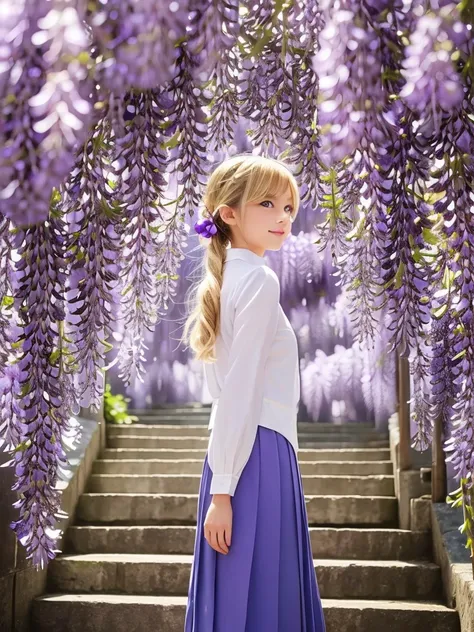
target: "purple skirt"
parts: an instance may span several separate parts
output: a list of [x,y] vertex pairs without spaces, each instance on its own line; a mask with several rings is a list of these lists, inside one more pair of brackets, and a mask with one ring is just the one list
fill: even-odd
[[185,621],[185,632],[325,632],[325,624],[313,560],[303,488],[298,462],[293,446],[282,434],[259,425],[255,442],[249,459],[242,473],[231,501],[233,510],[232,541],[227,556],[215,551],[204,538],[203,526],[211,499],[209,491],[212,475],[206,454],[199,492],[197,526]]

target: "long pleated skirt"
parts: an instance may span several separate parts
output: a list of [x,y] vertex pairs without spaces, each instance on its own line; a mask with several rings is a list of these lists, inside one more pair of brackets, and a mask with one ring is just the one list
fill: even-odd
[[259,425],[255,442],[249,459],[242,473],[234,495],[231,500],[233,512],[232,537],[229,553],[225,555],[214,550],[205,539],[203,527],[212,496],[209,492],[212,475],[206,456],[204,461],[198,501],[197,526],[185,621],[185,632],[325,632],[325,623],[314,566],[302,482],[297,458],[293,446],[282,434]]

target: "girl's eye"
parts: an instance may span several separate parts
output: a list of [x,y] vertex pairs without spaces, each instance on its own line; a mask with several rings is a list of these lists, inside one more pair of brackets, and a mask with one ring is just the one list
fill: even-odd
[[[293,211],[293,207],[291,205],[287,205],[287,207],[285,207],[290,209],[290,213],[291,215]],[[270,200],[266,200],[261,203],[261,204],[265,204],[265,202],[270,202],[268,203],[272,204],[274,203]]]

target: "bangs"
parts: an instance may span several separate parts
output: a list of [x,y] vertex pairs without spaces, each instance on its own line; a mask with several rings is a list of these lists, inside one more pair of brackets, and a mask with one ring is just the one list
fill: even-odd
[[205,199],[215,211],[222,205],[226,205],[239,208],[242,212],[248,203],[260,202],[265,199],[279,197],[288,192],[293,209],[291,213],[292,221],[297,217],[300,204],[300,198],[297,181],[291,170],[290,166],[278,159],[247,154],[239,154],[226,160],[215,169],[208,183]]
[[293,175],[285,166],[275,161],[267,160],[252,165],[248,178],[246,190],[242,202],[244,204],[260,201],[264,198],[274,198],[283,195],[287,190],[292,200],[293,211],[291,216],[295,218],[299,210],[300,198],[297,185]]

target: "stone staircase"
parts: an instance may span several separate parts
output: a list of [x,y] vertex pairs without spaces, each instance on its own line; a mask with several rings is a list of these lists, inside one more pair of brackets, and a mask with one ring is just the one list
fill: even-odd
[[[35,599],[32,612],[32,632],[183,632],[185,611],[194,544],[199,482],[208,441],[209,407],[190,406],[149,411],[131,411],[140,416],[140,424],[107,427],[108,447],[94,465],[86,491],[79,499],[75,523],[65,533],[65,551],[49,563],[48,571],[48,593]],[[387,437],[364,423],[338,425],[298,423],[300,449],[298,454],[306,500],[314,560],[328,632],[459,632],[458,612],[443,606],[440,568],[430,561],[431,535],[397,529],[397,503]]]

